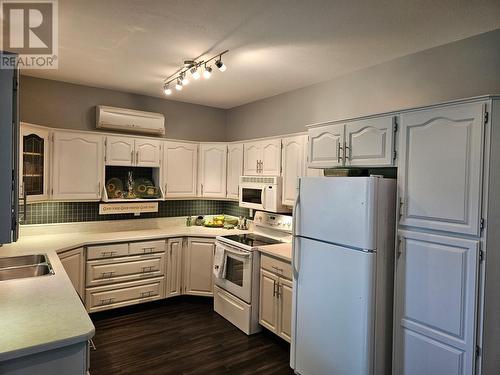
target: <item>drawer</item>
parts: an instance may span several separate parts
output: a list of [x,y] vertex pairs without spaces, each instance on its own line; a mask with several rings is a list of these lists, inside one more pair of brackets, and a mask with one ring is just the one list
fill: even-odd
[[283,261],[273,257],[262,254],[261,257],[261,268],[262,268],[279,276],[292,280],[292,270],[291,263]]
[[128,243],[122,243],[120,244],[113,244],[94,246],[89,246],[87,250],[87,259],[98,259],[116,257],[123,256],[127,256],[129,251],[129,247]]
[[164,240],[160,240],[156,241],[136,242],[129,243],[129,255],[142,254],[157,253],[165,251],[166,241]]
[[159,254],[130,256],[120,258],[108,259],[88,260],[86,267],[86,279],[88,287],[112,283],[143,279],[150,277],[155,277],[164,275],[165,271],[165,256],[163,252]]
[[[244,332],[249,335],[260,331],[261,329],[255,318],[252,315],[252,307],[219,287],[215,286],[214,289],[214,311],[216,312]],[[255,312],[258,309],[254,309]]]
[[164,277],[140,281],[130,282],[91,288],[86,289],[86,307],[88,312],[93,312],[111,309],[124,306],[136,304],[163,298],[164,294]]

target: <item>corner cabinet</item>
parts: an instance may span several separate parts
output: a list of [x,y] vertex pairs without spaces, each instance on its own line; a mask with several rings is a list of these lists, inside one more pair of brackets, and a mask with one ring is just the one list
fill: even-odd
[[214,281],[213,276],[213,260],[215,249],[215,243],[214,239],[208,238],[188,238],[185,250],[184,267],[184,294],[203,296],[213,296],[213,285]]
[[226,182],[227,160],[227,144],[201,144],[200,147],[199,170],[199,192],[201,197],[224,198],[226,197]]
[[32,126],[27,124],[21,123],[20,129],[19,166],[19,192],[21,198],[26,198],[27,203],[43,200],[49,199],[49,171],[50,155],[49,151],[50,137],[50,133],[49,129]]
[[103,147],[103,137],[96,134],[75,132],[57,131],[53,131],[53,138],[52,167],[52,198],[58,200],[99,200],[101,197],[101,190],[103,187],[103,164],[104,160]]
[[296,196],[298,178],[305,175],[305,149],[307,136],[299,136],[284,138],[282,140],[282,176],[283,180],[282,205],[293,206]]
[[67,251],[57,254],[65,270],[75,289],[79,295],[82,300],[85,298],[85,259],[84,248],[79,248]]
[[260,141],[256,141],[244,144],[244,175],[263,175],[280,176],[281,172],[281,138],[276,139],[269,139]]
[[184,238],[172,238],[167,240],[167,252],[166,257],[167,261],[166,270],[166,297],[172,297],[177,296],[182,294],[182,276],[183,248]]
[[163,157],[162,182],[165,194],[165,198],[186,198],[195,197],[197,192],[197,175],[198,145],[194,143],[166,141],[163,146]]
[[227,198],[235,199],[239,199],[239,179],[242,174],[243,176],[243,156],[244,158],[243,144],[242,143],[238,144],[228,144],[227,169]]

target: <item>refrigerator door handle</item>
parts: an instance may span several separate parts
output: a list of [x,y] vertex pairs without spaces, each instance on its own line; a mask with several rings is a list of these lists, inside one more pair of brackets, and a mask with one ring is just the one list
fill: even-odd
[[298,262],[299,254],[298,256],[297,239],[297,231],[298,217],[300,194],[300,178],[298,179],[297,194],[294,204],[292,218],[292,236],[293,234],[292,243],[292,269],[295,279],[297,279],[300,265]]

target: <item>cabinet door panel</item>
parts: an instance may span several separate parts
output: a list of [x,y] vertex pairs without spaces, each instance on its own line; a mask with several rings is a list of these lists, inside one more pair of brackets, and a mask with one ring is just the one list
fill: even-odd
[[292,301],[293,297],[292,286],[292,282],[285,279],[280,278],[279,312],[279,330],[278,332],[279,336],[289,342],[291,341],[291,331],[292,309]]
[[260,290],[259,313],[259,323],[276,334],[278,331],[278,316],[276,294],[276,290],[278,279],[275,275],[267,271],[261,269],[260,274]]
[[102,139],[101,135],[78,133],[64,132],[56,131],[54,134],[53,160],[52,167],[52,177],[53,199],[71,199],[96,200],[100,199],[102,185],[103,163],[103,150]]
[[173,239],[169,239],[167,245],[167,260],[166,289],[167,287],[166,298],[170,297],[175,296],[182,294],[181,285],[182,287],[182,252],[183,238],[175,238]]
[[400,168],[398,175],[400,191],[403,202],[400,224],[430,229],[478,235],[479,231],[481,192],[481,179],[483,136],[483,104],[474,103],[465,105],[421,111],[402,115]]
[[198,144],[167,141],[164,145],[163,184],[166,198],[192,197],[196,197],[197,156]]
[[386,117],[368,119],[347,123],[345,130],[346,142],[348,148],[346,151],[346,164],[352,166],[392,166],[394,153],[394,127],[395,121],[393,116],[384,116]]
[[[430,373],[440,373],[440,369],[445,368],[451,371],[457,365],[460,370],[448,374],[469,374],[473,372],[475,353],[476,331],[476,308],[478,277],[479,242],[471,240],[405,231],[400,231],[401,253],[398,259],[396,277],[396,335],[395,350],[396,364],[403,374],[402,369],[407,369],[420,362],[422,367],[417,366],[418,370],[428,369]],[[438,347],[444,356],[426,356],[430,353],[435,353]],[[424,373],[412,370],[408,373]]]
[[141,167],[160,167],[160,143],[159,141],[144,139],[135,139],[135,146],[136,155],[135,164]]
[[227,198],[238,199],[239,197],[239,179],[242,174],[243,176],[243,144],[229,144],[228,147],[227,174]]
[[250,143],[244,143],[244,175],[255,175],[259,174],[257,165],[261,158],[261,144],[258,142],[254,142]]
[[79,295],[82,300],[85,298],[85,265],[84,248],[79,248],[74,250],[73,250],[62,253],[58,255],[63,266],[75,289]]
[[294,204],[297,191],[297,182],[299,177],[304,176],[305,170],[304,153],[304,149],[306,141],[306,136],[298,136],[296,137],[291,137],[282,139],[282,167],[283,186],[282,197],[282,201],[283,205],[291,206]]
[[106,139],[106,165],[129,166],[133,165],[134,157],[134,138],[128,137],[112,137],[108,136]]
[[313,168],[329,168],[343,165],[343,153],[342,149],[344,140],[344,124],[334,124],[309,129],[308,160],[308,167]]
[[262,141],[261,150],[262,148],[262,163],[261,174],[264,175],[279,176],[281,173],[281,139],[273,139],[269,140]]
[[213,296],[213,274],[212,270],[213,266],[213,258],[215,247],[214,240],[210,239],[193,238],[189,238],[185,254],[186,256],[185,268],[186,272],[185,277],[186,294],[205,296]]
[[227,154],[227,146],[219,144],[202,144],[200,147],[200,195],[204,197],[213,197],[222,198],[226,197],[226,186]]

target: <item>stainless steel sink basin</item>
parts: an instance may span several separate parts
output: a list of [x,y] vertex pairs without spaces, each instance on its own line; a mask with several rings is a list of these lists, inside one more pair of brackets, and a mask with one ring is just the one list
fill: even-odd
[[0,281],[15,279],[36,277],[55,274],[46,254],[35,254],[33,255],[29,255],[10,257],[0,257]]
[[50,266],[46,264],[40,264],[42,265],[37,265],[18,267],[0,269],[0,281],[2,281],[14,279],[35,277],[53,274]]
[[29,255],[10,257],[0,257],[0,269],[15,267],[28,266],[35,265],[43,263],[47,263],[46,255],[42,254],[32,254],[34,255]]

